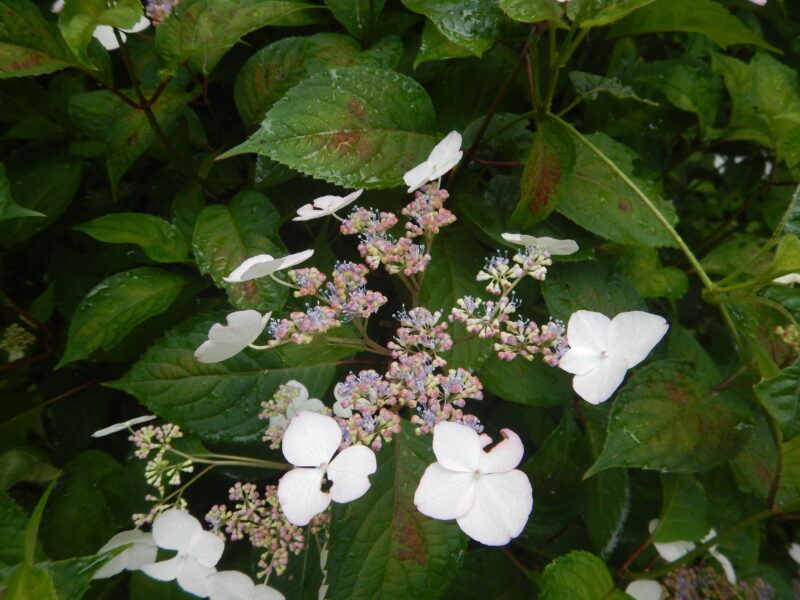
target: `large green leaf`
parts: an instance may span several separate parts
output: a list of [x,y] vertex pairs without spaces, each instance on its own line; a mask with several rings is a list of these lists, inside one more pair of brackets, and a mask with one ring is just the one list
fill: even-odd
[[611,36],[616,37],[638,35],[648,33],[676,31],[701,33],[708,37],[723,48],[736,44],[751,44],[772,50],[776,49],[748,29],[721,4],[713,0],[655,0],[612,26]]
[[26,515],[19,505],[4,492],[0,492],[0,568],[4,568],[24,561],[24,543]]
[[112,213],[76,226],[73,228],[87,234],[100,241],[110,243],[131,243],[140,246],[151,259],[161,263],[184,262],[188,259],[188,246],[186,242],[178,228],[160,217],[143,213]]
[[14,218],[29,217],[43,217],[43,213],[20,206],[13,201],[11,193],[11,187],[8,181],[4,164],[0,162],[0,221]]
[[613,580],[604,562],[599,558],[587,552],[581,551],[574,551],[558,558],[549,564],[542,573],[543,585],[539,599],[544,600],[621,600],[629,596],[615,589]]
[[494,0],[401,0],[408,10],[424,15],[434,23],[441,33],[451,41],[467,48],[475,55],[479,57],[498,39],[502,36],[503,25],[506,17]]
[[7,600],[60,600],[57,595],[51,578],[47,570],[25,563],[16,568],[6,582],[6,589],[3,598]]
[[774,377],[763,380],[754,387],[754,391],[764,407],[777,422],[780,428],[785,441],[790,441],[800,433],[800,360],[780,372]]
[[705,470],[729,461],[743,448],[752,429],[752,416],[739,405],[711,392],[703,383],[698,382],[692,369],[681,363],[669,361],[661,361],[648,366],[638,372],[618,394],[614,402],[608,425],[608,434],[601,454],[586,474],[587,477],[611,467],[634,467],[679,473]]
[[296,170],[340,185],[352,187],[385,188],[401,184],[404,173],[425,159],[437,140],[427,132],[434,128],[434,107],[425,90],[411,78],[392,71],[368,67],[351,67],[318,73],[296,85],[267,114],[258,131],[247,141],[228,152],[227,156],[248,152],[263,154]]
[[586,28],[610,24],[619,20],[630,13],[653,2],[655,0],[571,0],[567,6],[567,13],[571,19],[580,18],[580,27]]
[[544,21],[560,21],[563,14],[563,10],[556,0],[500,0],[500,8],[511,18],[515,20],[530,23]]
[[325,3],[339,22],[343,24],[349,33],[356,38],[363,41],[367,39],[375,22],[383,9],[385,0],[325,0]]
[[68,67],[74,62],[71,54],[55,26],[44,19],[39,10],[30,0],[0,0],[0,12],[3,16],[0,20],[0,79],[45,74]]
[[288,0],[183,0],[180,5],[174,7],[171,15],[156,31],[156,52],[165,62],[165,69],[169,72],[174,72],[182,62],[191,59],[191,65],[205,73],[210,72],[226,52],[246,34],[266,26],[292,26],[308,24],[317,19],[315,13],[320,7],[311,3]]
[[94,287],[80,303],[71,319],[66,349],[57,367],[85,358],[99,348],[110,349],[120,342],[133,328],[148,319],[164,311],[171,305],[187,282],[182,276],[152,267],[141,267],[110,276]]
[[70,0],[65,2],[63,8],[59,14],[59,28],[68,45],[84,65],[93,67],[86,53],[87,47],[92,40],[95,28],[100,25],[104,25],[120,28],[132,28],[143,15],[142,4],[137,0],[118,0],[113,3],[109,3],[105,0]]
[[456,43],[451,41],[439,32],[435,25],[431,22],[427,21],[423,28],[419,51],[414,60],[414,68],[427,61],[442,60],[454,58],[460,58],[473,56],[469,49]]
[[246,259],[256,255],[266,253],[278,258],[288,253],[276,233],[281,219],[276,209],[266,197],[255,192],[241,192],[227,205],[213,205],[205,208],[197,218],[193,238],[193,249],[199,269],[202,273],[211,275],[215,285],[226,290],[231,304],[240,309],[254,309],[264,312],[281,308],[288,297],[288,288],[266,277],[242,283],[229,283],[222,279],[227,276]]
[[597,99],[599,94],[608,94],[620,100],[633,100],[657,107],[657,103],[645,98],[640,97],[632,88],[624,84],[614,77],[607,77],[579,71],[572,71],[569,75],[570,79],[579,95],[583,98],[593,100]]
[[327,574],[329,600],[393,600],[399,598],[412,598],[420,600],[435,600],[455,574],[465,547],[466,539],[455,523],[436,520],[422,515],[412,503],[415,490],[427,465],[435,461],[430,448],[430,437],[415,435],[412,425],[405,423],[401,433],[393,437],[391,444],[386,444],[378,456],[379,468],[371,478],[371,487],[363,497],[351,503],[334,505],[328,549]]
[[[611,169],[584,145],[577,143],[575,165],[561,181],[558,198],[557,211],[590,231],[614,241],[632,245],[641,244],[649,246],[674,246],[675,242],[651,211]],[[601,133],[585,136],[646,194],[668,221],[674,224],[677,219],[672,203],[664,199],[660,187],[650,180],[634,176],[634,162],[636,155],[632,150]]]
[[708,503],[703,487],[690,474],[661,474],[663,500],[657,529],[653,533],[653,540],[657,542],[672,542],[680,540],[695,540],[702,539],[707,533],[709,528],[708,515]]
[[[528,405],[547,406],[566,404],[573,398],[569,376],[559,369],[548,366],[537,355],[531,362],[519,356],[511,361],[502,360],[493,353],[482,364],[478,376],[485,389],[505,400]],[[486,346],[490,344],[481,340]]]
[[207,339],[208,330],[214,322],[224,321],[224,313],[212,317],[195,317],[172,330],[147,351],[124,377],[110,386],[130,393],[151,410],[168,421],[176,423],[208,440],[247,441],[259,441],[265,425],[256,417],[261,411],[260,403],[270,398],[279,385],[295,379],[307,386],[312,397],[321,397],[329,387],[334,371],[333,366],[305,367],[285,367],[273,352],[246,350],[221,363],[205,364],[196,360],[192,352]]
[[53,583],[58,600],[79,600],[83,598],[91,583],[94,573],[111,558],[107,553],[102,554],[69,558],[61,561],[50,561],[37,564],[37,567],[41,568],[48,572]]

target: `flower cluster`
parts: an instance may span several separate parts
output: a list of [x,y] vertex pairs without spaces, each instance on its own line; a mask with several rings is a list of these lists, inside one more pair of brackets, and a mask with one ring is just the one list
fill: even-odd
[[546,267],[552,264],[549,252],[542,250],[536,246],[526,246],[522,251],[515,253],[510,261],[506,253],[501,252],[487,259],[484,267],[476,276],[477,281],[488,281],[486,291],[496,296],[505,295],[525,276],[529,276],[540,281],[545,279],[547,271]]
[[447,322],[438,323],[442,315],[440,311],[432,312],[424,307],[417,307],[406,311],[402,311],[395,314],[395,318],[400,322],[394,341],[387,344],[392,351],[393,358],[422,352],[434,357],[452,348],[452,338],[445,331],[448,326]]
[[391,409],[398,404],[398,389],[395,384],[383,378],[375,370],[364,370],[356,374],[350,373],[344,382],[338,383],[333,391],[336,399],[333,409],[343,433],[343,445],[362,444],[376,451],[380,449],[383,441],[390,441],[392,436],[400,431],[400,417]]
[[[306,546],[306,534],[303,529],[289,522],[280,507],[277,495],[277,486],[271,485],[265,487],[262,495],[255,484],[237,482],[229,491],[229,499],[234,508],[230,509],[225,504],[213,506],[205,518],[215,533],[225,532],[231,541],[247,539],[253,547],[262,550],[259,559],[259,577],[267,578],[273,573],[280,575],[286,571],[290,555],[299,555]],[[308,534],[317,535],[325,529],[328,519],[327,513],[321,513],[312,519],[309,524]]]
[[441,227],[451,224],[457,219],[453,213],[443,207],[443,203],[449,196],[448,190],[440,189],[437,183],[424,185],[421,189],[416,191],[414,200],[404,207],[400,212],[410,219],[405,225],[407,237],[414,237],[424,234],[438,234]]
[[171,13],[173,9],[179,2],[179,0],[147,0],[147,4],[145,10],[147,16],[152,22],[154,26],[160,25]]
[[270,448],[274,449],[279,447],[284,433],[288,424],[295,415],[305,410],[309,410],[325,414],[331,411],[318,399],[309,397],[308,389],[301,383],[293,379],[284,384],[280,385],[269,401],[261,402],[262,412],[258,415],[260,419],[269,419],[269,424],[261,440],[270,442]]
[[344,323],[355,317],[367,318],[376,312],[387,302],[387,298],[381,293],[366,289],[366,274],[369,270],[364,264],[348,262],[341,262],[336,264],[332,276],[333,281],[328,283],[323,295],[328,301],[330,306]]
[[681,567],[662,580],[668,598],[675,598],[683,600],[725,600],[729,599],[744,600],[768,600],[774,598],[775,589],[759,577],[750,582],[732,583],[722,574],[710,567]]
[[36,341],[36,337],[16,322],[4,329],[0,342],[0,349],[8,353],[8,363],[14,362],[24,357],[26,350]]
[[499,342],[494,344],[493,348],[499,358],[503,360],[513,360],[518,354],[531,362],[537,354],[541,354],[545,363],[551,366],[557,366],[561,358],[567,350],[567,340],[563,323],[557,320],[552,320],[541,326],[531,320],[520,319],[515,321],[505,321],[505,331],[498,332]]

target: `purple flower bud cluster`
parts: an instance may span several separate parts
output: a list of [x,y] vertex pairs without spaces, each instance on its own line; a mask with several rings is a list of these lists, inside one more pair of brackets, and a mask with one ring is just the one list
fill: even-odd
[[288,275],[291,281],[299,287],[294,293],[295,297],[311,296],[316,295],[320,287],[328,277],[314,267],[298,269],[288,271]]
[[401,213],[410,219],[405,225],[407,237],[414,237],[424,234],[439,234],[440,228],[455,222],[456,218],[454,214],[443,207],[443,203],[449,196],[447,190],[439,189],[438,182],[433,182],[416,191],[414,200],[401,210]]
[[452,348],[452,338],[445,331],[448,326],[447,322],[438,323],[443,313],[439,311],[433,313],[424,307],[417,307],[407,311],[402,311],[394,315],[402,325],[396,331],[395,340],[387,344],[392,351],[392,357],[397,358],[402,355],[414,354],[422,352],[435,356]]
[[568,341],[565,335],[565,328],[563,322],[556,320],[552,320],[540,327],[532,320],[520,319],[516,321],[505,321],[505,330],[498,334],[500,341],[492,346],[500,359],[512,361],[518,354],[531,362],[536,354],[541,354],[544,361],[550,366],[557,366],[560,358],[568,350]]
[[776,597],[774,588],[760,578],[756,578],[751,582],[741,581],[737,583],[730,583],[723,573],[717,571],[710,567],[681,567],[661,581],[667,589],[668,598],[679,600],[770,600]]
[[145,10],[146,16],[150,19],[154,26],[160,25],[171,13],[173,8],[178,4],[179,0],[147,0],[147,4]]

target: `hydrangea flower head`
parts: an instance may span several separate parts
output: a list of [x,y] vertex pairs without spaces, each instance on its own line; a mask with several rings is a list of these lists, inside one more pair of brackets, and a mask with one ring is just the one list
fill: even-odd
[[360,189],[344,197],[332,195],[329,195],[317,198],[310,203],[302,206],[297,210],[297,216],[292,219],[294,221],[306,221],[330,215],[350,204],[358,198],[363,193],[364,189]]
[[515,468],[522,459],[523,445],[518,435],[509,429],[500,430],[504,439],[487,453],[482,449],[492,441],[487,435],[481,435],[466,425],[443,421],[433,428],[433,451],[438,461],[427,467],[415,493],[414,502],[420,512],[430,517],[443,520],[456,519],[459,526],[470,538],[487,545],[498,546],[506,544],[522,532],[533,506],[532,488],[526,475]]
[[[296,467],[284,475],[279,482],[277,494],[281,507],[290,523],[303,527],[316,515],[324,511],[332,501],[346,503],[360,498],[370,487],[368,476],[376,471],[377,465],[374,452],[366,446],[354,445],[346,448],[334,456],[342,441],[342,430],[333,418],[312,411],[302,411],[294,417],[287,428],[282,441],[282,450],[287,461]],[[322,489],[326,479],[333,483],[326,492]]]
[[263,254],[248,258],[244,261],[226,277],[223,277],[223,280],[230,283],[239,283],[258,278],[270,275],[280,270],[291,267],[304,261],[311,257],[314,252],[312,248],[304,251],[279,258],[275,258],[268,254]]
[[130,546],[112,558],[93,574],[92,579],[99,579],[111,577],[125,570],[137,570],[143,566],[156,560],[157,548],[151,533],[147,533],[134,529],[116,534],[103,546],[97,552],[102,553],[126,545]]
[[666,333],[669,326],[662,317],[641,311],[622,312],[611,319],[598,312],[579,310],[571,315],[567,327],[567,337],[570,348],[560,359],[559,366],[566,371],[575,375],[573,379],[573,388],[580,397],[592,404],[602,403],[610,397],[622,382],[627,371],[641,362]]
[[561,240],[550,237],[536,237],[524,234],[510,233],[504,233],[500,236],[506,241],[524,246],[535,246],[547,252],[551,255],[569,255],[577,252],[579,248],[577,243],[572,239]]
[[258,311],[252,310],[236,311],[227,315],[227,326],[216,322],[209,330],[208,339],[195,350],[194,355],[197,360],[204,363],[213,363],[222,361],[234,356],[256,340],[268,323],[271,313],[267,313],[262,316]]
[[452,131],[434,147],[427,159],[404,174],[404,182],[409,186],[407,191],[411,193],[428,182],[436,180],[449,171],[461,160],[463,153],[460,149],[462,140],[461,136],[457,131]]

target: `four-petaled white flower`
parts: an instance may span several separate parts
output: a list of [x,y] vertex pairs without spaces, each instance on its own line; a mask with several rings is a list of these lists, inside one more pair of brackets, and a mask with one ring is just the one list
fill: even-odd
[[330,215],[353,202],[363,193],[364,189],[360,189],[344,197],[332,195],[324,196],[313,200],[312,203],[306,204],[297,209],[297,216],[292,219],[294,221],[306,221]]
[[134,529],[116,534],[103,546],[98,550],[98,554],[129,544],[130,546],[116,555],[93,574],[92,579],[99,579],[111,577],[125,570],[137,570],[147,564],[153,563],[157,555],[157,548],[151,533],[147,533]]
[[627,370],[642,362],[670,327],[662,317],[641,311],[622,312],[611,319],[598,312],[579,310],[571,315],[567,327],[567,337],[570,348],[559,361],[559,367],[574,375],[573,388],[578,395],[591,404],[599,404],[608,399],[623,381]]
[[[279,481],[277,493],[281,508],[289,521],[296,526],[304,526],[316,515],[324,511],[332,500],[341,503],[350,502],[362,496],[370,486],[368,476],[377,469],[375,454],[370,448],[362,445],[349,446],[340,452],[331,460],[342,441],[342,430],[333,418],[312,411],[303,411],[292,419],[282,439],[282,450],[287,461],[296,467],[284,475]],[[328,491],[322,490],[326,477],[332,484]]]
[[213,363],[223,361],[236,355],[256,340],[266,326],[272,313],[267,313],[262,316],[258,311],[252,310],[236,311],[227,315],[227,326],[216,322],[209,330],[208,339],[195,350],[194,355],[197,360],[204,363]]
[[239,283],[258,278],[270,275],[280,270],[291,267],[304,261],[311,257],[314,252],[313,248],[304,251],[279,258],[275,258],[268,254],[263,254],[248,258],[244,261],[226,277],[222,277],[224,281],[232,283]]
[[[679,540],[671,542],[653,543],[660,556],[667,562],[674,562],[694,550],[696,546],[692,541],[684,540]],[[708,549],[709,554],[719,562],[722,567],[728,581],[734,585],[737,583],[737,578],[732,564],[728,558],[718,551],[716,544]],[[659,519],[652,519],[648,524],[648,530],[652,535],[656,530],[659,524]],[[706,542],[717,536],[716,532],[713,528],[700,540],[701,544]]]
[[303,411],[310,411],[320,413],[326,413],[327,407],[318,399],[309,397],[308,389],[301,383],[295,380],[290,380],[285,385],[299,389],[298,395],[292,399],[286,409],[285,415],[276,415],[269,418],[270,427],[276,427],[285,428],[290,421],[298,414]]
[[153,539],[159,548],[177,551],[177,555],[170,559],[142,566],[141,570],[150,577],[163,581],[177,580],[178,585],[184,590],[192,594],[203,597],[207,596],[205,578],[215,571],[214,567],[219,560],[224,550],[224,542],[220,537],[203,529],[199,521],[186,511],[177,509],[169,509],[155,519],[152,530]]
[[[114,27],[107,25],[98,25],[93,32],[93,37],[103,45],[106,50],[115,50],[119,48],[119,42],[114,34]],[[146,29],[152,24],[146,16],[142,16],[131,28],[127,29],[119,28],[120,39],[124,42],[127,39],[125,33],[137,33]],[[61,12],[64,6],[64,0],[56,0],[51,7],[51,12],[56,14]]]
[[625,593],[631,596],[636,600],[659,600],[662,598],[663,590],[662,586],[657,581],[651,580],[634,580],[625,588]]
[[459,526],[470,538],[487,545],[499,546],[507,543],[522,532],[533,506],[532,489],[527,476],[515,468],[522,459],[523,445],[518,435],[509,429],[500,430],[504,439],[487,453],[482,449],[492,441],[486,434],[479,436],[473,429],[457,423],[442,421],[435,426],[433,432],[433,451],[438,461],[428,466],[415,492],[414,502],[420,512],[430,517],[443,520],[456,519]]
[[577,243],[572,239],[561,240],[545,236],[541,237],[536,237],[524,234],[508,233],[504,233],[500,236],[506,241],[524,246],[535,246],[547,252],[551,255],[569,255],[575,253],[579,248]]
[[462,140],[461,136],[457,131],[452,131],[433,148],[427,159],[404,174],[404,182],[409,186],[408,190],[409,194],[428,182],[438,179],[450,170],[461,160],[463,153],[460,149]]
[[135,425],[149,421],[157,418],[157,415],[145,415],[140,417],[134,418],[127,421],[115,424],[94,432],[91,436],[96,438],[101,437],[127,429]]
[[206,580],[207,594],[211,600],[284,600],[285,596],[273,588],[264,584],[257,585],[244,573],[237,571],[221,571],[209,575]]

